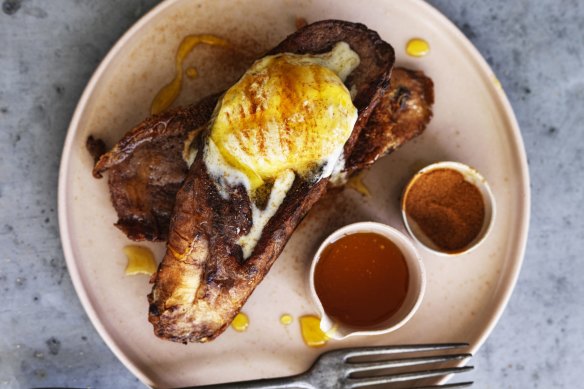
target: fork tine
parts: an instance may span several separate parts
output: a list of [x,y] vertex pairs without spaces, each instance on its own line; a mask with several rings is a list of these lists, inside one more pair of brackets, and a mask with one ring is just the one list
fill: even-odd
[[463,360],[472,357],[472,354],[464,353],[466,354],[457,354],[411,358],[397,359],[387,361],[367,362],[347,362],[348,368],[345,370],[349,373],[377,370],[389,368],[415,366],[425,364],[444,362],[455,360]]
[[445,343],[441,344],[408,345],[392,346],[382,346],[364,347],[356,349],[346,349],[345,359],[355,357],[393,354],[400,353],[417,352],[430,351],[445,350],[468,347],[468,343]]
[[465,382],[449,384],[433,386],[429,386],[417,387],[411,388],[414,389],[425,389],[446,388],[463,388],[472,386],[473,382],[471,381],[469,382]]
[[466,366],[464,367],[448,368],[402,373],[376,377],[364,378],[347,378],[346,381],[349,388],[355,388],[376,385],[407,381],[417,379],[429,378],[444,375],[460,373],[474,369],[472,366]]

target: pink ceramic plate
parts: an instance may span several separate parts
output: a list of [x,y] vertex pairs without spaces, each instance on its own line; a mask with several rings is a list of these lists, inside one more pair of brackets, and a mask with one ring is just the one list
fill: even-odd
[[[398,331],[374,337],[356,337],[329,343],[328,348],[360,345],[457,341],[469,342],[474,353],[492,330],[509,298],[522,262],[527,234],[530,196],[525,152],[514,114],[497,79],[478,52],[456,27],[437,11],[421,1],[398,1],[376,0],[366,3],[345,0],[277,1],[228,1],[166,0],[135,24],[118,42],[103,61],[89,83],[74,114],[64,148],[60,174],[59,209],[61,236],[69,271],[81,302],[103,339],[126,366],[146,384],[158,387],[181,386],[293,374],[305,370],[323,349],[310,349],[302,342],[297,317],[317,312],[311,304],[307,285],[309,262],[322,239],[338,227],[353,222],[371,220],[389,224],[405,232],[400,215],[399,194],[410,176],[426,164],[441,160],[457,160],[477,168],[490,183],[497,203],[497,218],[486,241],[470,254],[445,259],[422,251],[428,280],[425,297],[416,315]],[[188,34],[211,33],[228,39],[241,50],[237,56],[217,48],[199,47],[188,57],[185,66],[196,66],[200,77],[188,79],[177,104],[187,103],[228,87],[255,57],[295,30],[295,17],[305,17],[309,22],[333,17],[367,24],[395,47],[398,64],[425,71],[435,82],[436,100],[433,119],[424,135],[376,164],[363,178],[372,195],[367,197],[349,189],[316,206],[300,226],[274,267],[244,307],[251,321],[248,330],[241,334],[230,329],[211,344],[180,345],[156,339],[147,320],[149,283],[147,276],[124,276],[126,261],[122,248],[130,242],[112,224],[117,220],[109,198],[106,180],[91,177],[92,159],[83,144],[90,133],[112,145],[131,127],[148,115],[150,104],[158,89],[173,78],[175,52],[181,39]],[[408,39],[420,37],[430,42],[430,54],[421,58],[408,57],[404,51]],[[286,312],[296,318],[290,326],[280,324],[279,317]],[[160,259],[164,245],[150,244]]]

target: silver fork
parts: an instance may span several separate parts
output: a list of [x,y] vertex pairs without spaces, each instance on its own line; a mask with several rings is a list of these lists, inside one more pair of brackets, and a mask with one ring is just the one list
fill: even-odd
[[[330,388],[349,389],[401,382],[436,377],[459,373],[471,370],[473,366],[438,368],[404,372],[398,372],[376,376],[364,377],[354,377],[353,373],[373,372],[385,369],[400,368],[456,361],[463,361],[473,355],[465,353],[403,358],[379,361],[351,361],[351,359],[365,357],[374,357],[417,352],[440,351],[463,348],[469,345],[462,343],[451,343],[449,344],[437,344],[349,348],[329,351],[320,355],[311,368],[304,373],[294,376],[219,384],[184,388],[180,389],[225,389],[229,388],[254,389],[296,388],[317,389]],[[433,386],[418,386],[412,389],[447,388],[461,388],[471,386],[472,382],[459,383]]]

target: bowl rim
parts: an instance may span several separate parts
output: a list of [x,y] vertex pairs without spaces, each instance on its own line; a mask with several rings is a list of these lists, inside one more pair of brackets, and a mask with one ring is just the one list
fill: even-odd
[[[469,253],[473,251],[482,244],[490,233],[494,224],[496,217],[496,200],[488,182],[485,178],[476,168],[458,161],[439,161],[426,166],[415,173],[405,186],[402,192],[400,202],[402,219],[403,223],[411,238],[420,246],[427,251],[442,257],[451,257]],[[407,213],[406,206],[406,200],[408,192],[416,181],[422,176],[427,173],[439,169],[449,169],[454,170],[462,174],[466,181],[476,186],[482,196],[485,206],[486,213],[484,222],[479,235],[460,250],[451,251],[440,250],[435,244],[433,248],[427,244],[424,239],[420,238],[416,230],[412,225],[416,222],[411,219]],[[467,179],[472,177],[472,182]]]

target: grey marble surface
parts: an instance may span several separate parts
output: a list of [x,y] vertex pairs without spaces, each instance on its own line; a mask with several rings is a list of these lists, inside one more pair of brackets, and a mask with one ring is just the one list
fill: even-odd
[[[100,388],[143,387],[104,345],[82,309],[69,278],[60,245],[57,215],[57,182],[60,155],[69,120],[88,79],[99,62],[120,35],[157,2],[152,0],[101,1],[87,0],[2,0],[0,19],[0,291],[5,301],[0,306],[0,387],[69,386]],[[432,4],[453,20],[484,55],[502,82],[519,120],[529,160],[532,190],[532,216],[526,258],[514,294],[498,325],[474,359],[475,371],[467,376],[475,380],[475,388],[584,388],[584,374],[581,366],[584,343],[584,262],[581,258],[584,247],[584,59],[584,3],[578,0],[507,1],[431,0]]]

